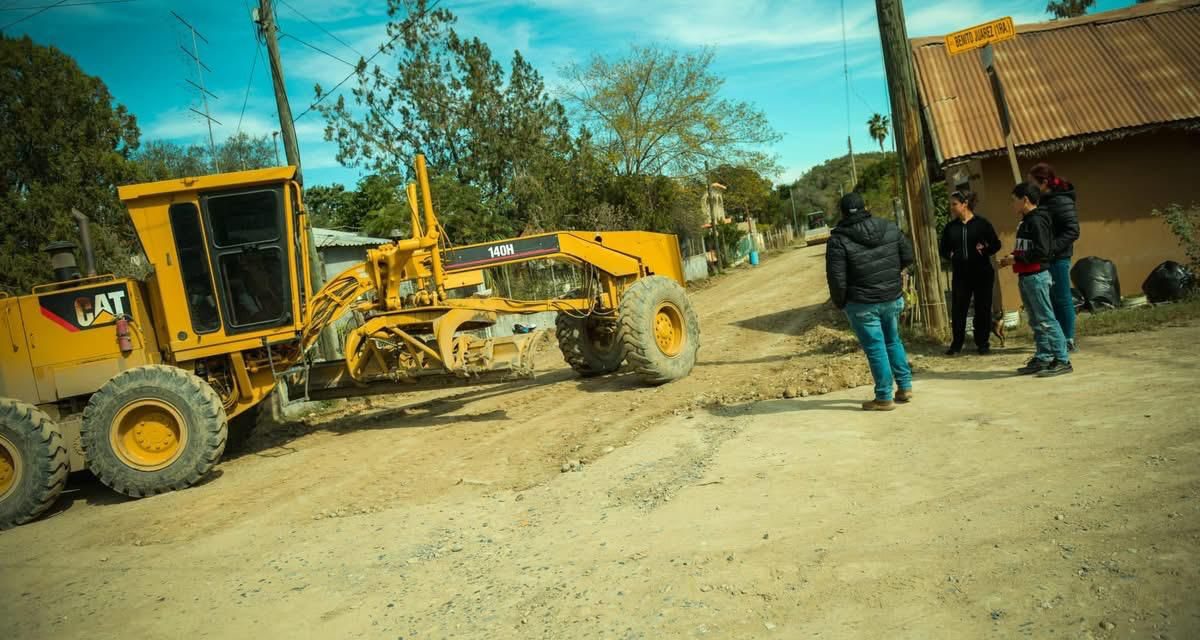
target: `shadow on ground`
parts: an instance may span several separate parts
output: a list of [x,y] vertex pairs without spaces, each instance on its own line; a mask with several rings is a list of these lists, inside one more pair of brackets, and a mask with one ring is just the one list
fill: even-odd
[[705,409],[714,416],[723,417],[730,417],[812,411],[862,411],[861,400],[849,399],[830,399],[818,397],[812,398],[778,399],[723,406],[710,406]]
[[800,336],[818,325],[837,330],[845,330],[847,325],[842,314],[828,302],[762,315],[731,323],[733,326],[758,331],[794,336]]

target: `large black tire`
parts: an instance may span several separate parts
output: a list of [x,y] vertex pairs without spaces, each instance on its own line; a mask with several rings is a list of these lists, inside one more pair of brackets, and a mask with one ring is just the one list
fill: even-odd
[[44,413],[31,405],[10,399],[0,399],[0,531],[31,521],[50,507],[64,489],[69,469],[67,450],[57,425]]
[[[112,378],[91,398],[84,412],[82,428],[82,442],[88,467],[105,485],[120,493],[133,497],[141,497],[186,488],[201,480],[216,464],[225,449],[228,431],[227,418],[219,397],[206,382],[185,370],[169,366],[151,365],[128,370]],[[147,428],[145,442],[141,429]]]
[[625,361],[625,349],[620,334],[620,326],[617,322],[597,316],[576,317],[560,312],[556,319],[556,335],[560,349],[567,363],[582,376],[589,377],[611,373],[617,371]]
[[673,280],[662,276],[651,276],[638,280],[623,293],[619,308],[627,361],[645,382],[656,385],[686,377],[694,367],[700,343],[698,318],[683,287]]

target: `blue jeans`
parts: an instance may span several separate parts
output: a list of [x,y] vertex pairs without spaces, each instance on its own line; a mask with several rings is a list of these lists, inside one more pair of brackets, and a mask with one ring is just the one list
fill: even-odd
[[891,401],[894,396],[894,386],[906,391],[912,389],[912,373],[899,332],[899,316],[904,307],[903,297],[894,301],[883,303],[848,303],[844,309],[850,324],[866,354],[871,372],[875,382],[875,399],[879,401]]
[[1071,291],[1071,281],[1070,276],[1071,258],[1066,258],[1049,263],[1049,271],[1053,280],[1050,293],[1054,315],[1066,340],[1071,341],[1075,339],[1076,312]]
[[1034,358],[1046,362],[1053,360],[1068,362],[1066,339],[1055,316],[1051,296],[1052,276],[1049,270],[1035,274],[1019,276],[1019,290],[1024,307],[1034,334],[1036,349]]

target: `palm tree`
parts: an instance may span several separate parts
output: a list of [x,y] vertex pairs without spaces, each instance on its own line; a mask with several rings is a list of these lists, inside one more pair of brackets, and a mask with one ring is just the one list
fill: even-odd
[[888,116],[882,115],[876,112],[867,123],[870,135],[879,145],[882,153],[884,150],[884,143],[889,134],[890,120]]

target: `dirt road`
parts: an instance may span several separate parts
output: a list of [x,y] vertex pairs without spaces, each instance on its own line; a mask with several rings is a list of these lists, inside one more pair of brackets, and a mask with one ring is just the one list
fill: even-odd
[[[855,410],[867,389],[835,391],[868,380],[862,359],[826,308],[820,247],[788,252],[693,293],[703,326],[701,364],[688,380],[650,390],[623,376],[583,381],[559,365],[524,383],[347,405],[343,412],[269,430],[255,439],[253,452],[223,463],[213,481],[183,492],[128,502],[78,477],[53,516],[0,535],[0,618],[13,638],[227,638],[298,637],[426,638],[1089,637],[1200,637],[1200,464],[1200,410],[1193,401],[1200,326],[1086,341],[1072,377],[1047,382],[1007,376],[1024,356],[1019,347],[990,359],[942,365],[933,358],[918,358],[917,403],[885,416]],[[788,386],[806,398],[776,399]]]

